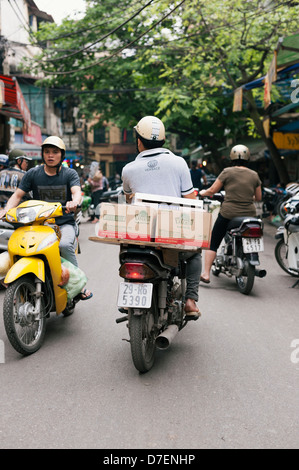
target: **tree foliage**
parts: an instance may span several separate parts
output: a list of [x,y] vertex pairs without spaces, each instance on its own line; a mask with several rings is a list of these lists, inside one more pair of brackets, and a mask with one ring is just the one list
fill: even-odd
[[[43,84],[56,89],[71,88],[72,92],[80,101],[80,113],[89,119],[96,113],[104,121],[113,122],[121,127],[130,127],[145,114],[156,114],[163,119],[169,131],[178,133],[186,143],[201,142],[215,149],[225,143],[225,133],[229,133],[234,140],[246,132],[246,119],[250,117],[259,135],[269,144],[264,134],[261,119],[263,112],[259,109],[253,91],[244,94],[249,106],[241,113],[232,113],[233,93],[234,89],[265,74],[270,63],[279,39],[298,30],[298,2],[273,0],[216,0],[209,2],[202,0],[159,0],[127,1],[106,0],[102,1],[89,1],[85,17],[78,21],[65,19],[61,25],[45,24],[35,36],[35,40],[43,48],[42,53],[29,64],[30,69],[44,72]],[[281,161],[275,160],[282,179],[287,178]],[[276,159],[275,150],[271,147],[272,156]]]

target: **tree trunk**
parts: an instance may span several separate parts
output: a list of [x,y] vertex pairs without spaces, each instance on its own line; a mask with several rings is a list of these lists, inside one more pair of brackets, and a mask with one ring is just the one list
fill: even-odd
[[266,137],[264,129],[261,118],[256,105],[255,100],[253,96],[251,91],[246,91],[245,97],[249,105],[250,116],[254,122],[257,131],[266,145],[269,151],[274,164],[278,174],[279,178],[281,184],[286,185],[289,181],[289,177],[284,161],[281,157],[279,152],[271,137]]

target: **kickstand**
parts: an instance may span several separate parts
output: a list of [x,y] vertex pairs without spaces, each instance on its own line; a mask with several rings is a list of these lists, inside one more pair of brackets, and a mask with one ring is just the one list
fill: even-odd
[[292,288],[296,287],[299,283],[299,279],[294,283],[296,284],[292,285]]

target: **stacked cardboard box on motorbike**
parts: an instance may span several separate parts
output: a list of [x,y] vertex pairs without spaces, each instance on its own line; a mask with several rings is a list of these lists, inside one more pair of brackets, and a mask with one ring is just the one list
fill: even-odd
[[181,250],[200,249],[208,249],[210,245],[210,241],[212,220],[211,214],[202,209],[201,201],[195,201],[179,198],[172,198],[161,196],[157,196],[138,194],[135,199],[135,203],[131,205],[123,204],[102,203],[100,209],[100,217],[97,235],[99,239],[113,240],[114,239],[121,243],[121,240],[125,240],[130,243],[139,242],[146,242],[161,246],[165,246]]
[[156,227],[155,242],[161,244],[180,245],[184,249],[188,249],[188,247],[194,247],[208,249],[210,245],[211,225],[211,214],[198,209],[183,208],[171,211],[163,209],[159,209],[157,214]]
[[107,203],[102,203],[100,207],[100,216],[98,233],[98,237],[113,238],[137,241],[154,241],[155,233],[155,224],[157,213],[156,209],[150,207],[134,205]]

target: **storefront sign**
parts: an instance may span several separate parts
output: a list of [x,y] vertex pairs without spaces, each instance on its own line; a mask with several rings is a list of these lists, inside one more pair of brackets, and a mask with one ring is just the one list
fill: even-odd
[[299,133],[288,133],[274,132],[273,135],[273,141],[276,146],[278,149],[282,149],[299,150]]
[[40,126],[32,122],[31,122],[30,126],[23,126],[23,136],[24,142],[35,145],[41,145],[42,143],[42,135]]

